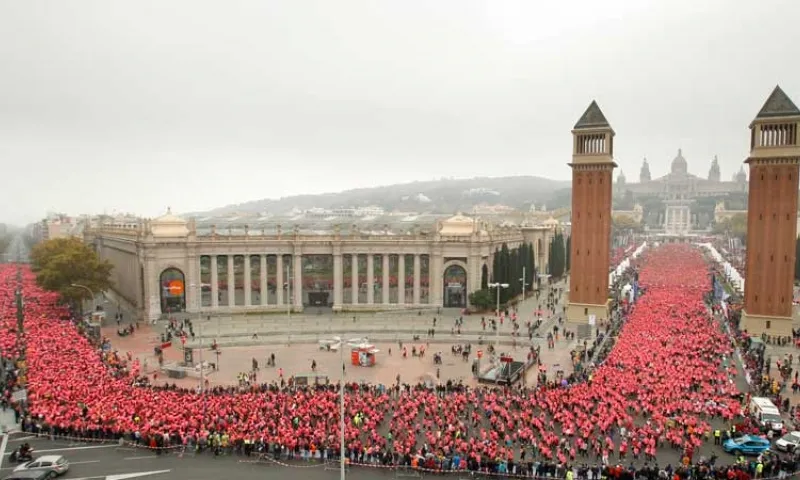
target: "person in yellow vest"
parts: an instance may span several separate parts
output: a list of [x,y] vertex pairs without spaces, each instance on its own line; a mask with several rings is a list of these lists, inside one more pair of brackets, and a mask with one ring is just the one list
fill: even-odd
[[716,429],[715,431],[714,429],[714,445],[720,445],[721,443],[721,431],[720,429]]
[[763,463],[759,461],[756,466],[755,473],[755,478],[762,478],[763,470]]
[[574,476],[573,469],[569,466],[567,466],[567,469],[565,479],[568,480],[574,480]]

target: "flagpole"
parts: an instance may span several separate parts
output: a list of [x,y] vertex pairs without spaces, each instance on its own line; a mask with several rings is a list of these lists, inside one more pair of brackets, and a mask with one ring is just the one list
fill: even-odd
[[341,373],[339,399],[340,407],[340,480],[345,480],[345,458],[346,454],[345,443],[345,399],[344,395],[345,385],[344,340],[345,336],[342,336],[339,343],[341,366]]

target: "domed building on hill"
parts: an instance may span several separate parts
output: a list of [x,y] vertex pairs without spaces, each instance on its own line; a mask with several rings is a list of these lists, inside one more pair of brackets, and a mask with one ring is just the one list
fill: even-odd
[[691,200],[701,197],[725,196],[731,193],[745,193],[747,189],[747,181],[743,169],[733,177],[731,181],[722,181],[718,159],[714,157],[706,179],[689,173],[687,161],[679,148],[676,157],[672,160],[670,172],[658,178],[651,179],[650,167],[646,158],[644,159],[640,174],[640,179],[639,183],[633,183],[618,179],[615,189],[615,196],[623,197],[629,192],[633,194],[634,198],[654,196],[666,200],[686,199]]
[[644,210],[642,220],[653,230],[664,230],[668,233],[687,233],[691,230],[707,228],[714,220],[714,208],[719,200],[733,197],[745,199],[748,187],[747,179],[743,168],[736,173],[730,181],[723,181],[717,156],[713,158],[706,179],[689,172],[689,165],[680,148],[671,163],[670,171],[663,176],[652,178],[649,162],[644,158],[639,177],[639,182],[630,183],[621,172],[614,186],[615,203],[620,210],[630,209],[635,204],[641,204]]

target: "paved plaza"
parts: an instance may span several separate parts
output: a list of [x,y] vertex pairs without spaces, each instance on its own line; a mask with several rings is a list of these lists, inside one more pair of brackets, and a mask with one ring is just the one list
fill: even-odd
[[[512,322],[504,321],[495,334],[488,324],[488,315],[462,315],[456,308],[427,312],[416,311],[363,314],[314,315],[221,316],[194,320],[196,340],[187,342],[187,347],[193,347],[195,364],[201,360],[215,364],[217,368],[206,376],[210,385],[234,385],[240,373],[251,371],[253,358],[259,363],[257,382],[280,381],[279,372],[286,378],[294,375],[312,373],[311,364],[315,361],[317,365],[316,373],[328,376],[331,382],[339,381],[342,358],[347,365],[346,381],[393,384],[399,374],[402,382],[412,383],[432,379],[460,381],[468,385],[478,384],[470,369],[479,349],[484,353],[483,362],[488,361],[488,345],[498,345],[498,351],[524,361],[530,346],[539,347],[544,370],[551,379],[559,372],[568,375],[572,372],[571,353],[578,341],[566,341],[561,334],[553,349],[548,348],[546,334],[556,326],[563,307],[559,301],[555,315],[542,314],[543,324],[531,340],[526,335],[512,336]],[[116,335],[116,325],[108,321],[103,333],[111,340],[113,347],[121,352],[129,352],[140,361],[148,373],[156,373],[158,365],[154,351],[164,330],[164,321],[154,325],[142,325],[133,336],[123,337]],[[342,353],[320,349],[319,340],[366,338],[380,350],[374,367],[351,366],[349,347]],[[523,333],[528,320],[534,321],[544,306],[546,295],[529,298],[518,306],[519,321]],[[188,378],[174,380],[157,373],[155,383],[175,383],[180,386],[195,387],[199,382],[199,372],[193,372]],[[183,362],[183,350],[179,340],[165,350],[165,365]],[[472,356],[466,361],[451,352],[454,345],[472,345]],[[527,371],[526,385],[535,385],[538,377],[536,367]],[[411,349],[423,347],[427,350],[425,357],[412,357]],[[266,360],[273,353],[276,358],[276,367],[266,367]],[[442,365],[434,365],[433,353],[442,352]],[[456,333],[455,320],[463,317],[461,334]],[[209,348],[214,340],[219,346],[219,356]],[[407,359],[402,357],[401,343],[408,349]],[[427,336],[427,330],[432,328],[436,331],[433,337]],[[110,319],[115,312],[113,304],[108,310]],[[487,319],[487,329],[482,328],[482,316]],[[556,287],[565,287],[563,282]]]

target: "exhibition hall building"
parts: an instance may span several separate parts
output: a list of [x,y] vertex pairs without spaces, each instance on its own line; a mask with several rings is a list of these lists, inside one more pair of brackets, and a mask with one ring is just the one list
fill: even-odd
[[529,272],[528,284],[546,275],[550,241],[557,230],[567,227],[551,217],[541,223],[529,220],[491,222],[476,216],[423,214],[408,218],[328,218],[324,219],[272,218],[263,223],[251,218],[247,226],[234,220],[182,218],[169,212],[161,217],[126,225],[106,224],[85,228],[84,240],[93,246],[101,257],[113,265],[114,299],[142,317],[152,319],[174,312],[202,314],[230,314],[254,312],[300,312],[309,307],[339,311],[369,311],[414,308],[465,308],[469,306],[469,294],[479,289],[491,272],[495,252],[504,245],[511,249],[526,243],[533,247],[537,272]]

